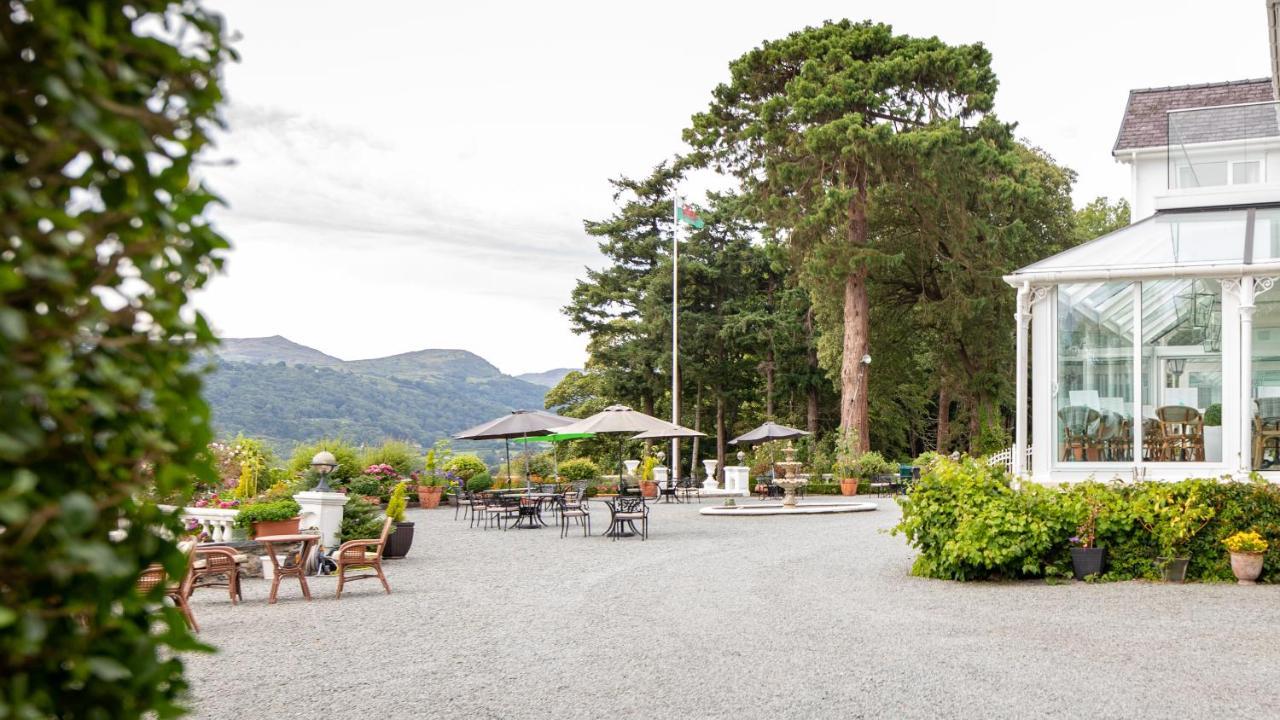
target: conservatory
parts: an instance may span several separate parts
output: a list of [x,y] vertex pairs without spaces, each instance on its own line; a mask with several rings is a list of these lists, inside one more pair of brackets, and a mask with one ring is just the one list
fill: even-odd
[[1004,279],[1017,290],[1017,422],[1013,457],[1015,472],[1039,482],[1141,477],[1165,479],[1275,471],[1280,480],[1280,290],[1271,292],[1280,274],[1280,203],[1243,206],[1169,209],[1122,229],[1023,268]]

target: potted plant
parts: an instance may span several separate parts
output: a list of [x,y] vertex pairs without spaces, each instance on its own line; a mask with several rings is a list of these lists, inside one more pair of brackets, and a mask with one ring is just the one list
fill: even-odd
[[1100,497],[1085,497],[1082,518],[1077,528],[1076,535],[1070,539],[1072,546],[1070,550],[1075,580],[1083,580],[1092,575],[1101,575],[1104,569],[1106,557],[1106,547],[1096,547],[1098,518],[1104,508]]
[[414,523],[404,521],[407,504],[408,485],[404,480],[396,485],[388,501],[385,514],[393,520],[394,532],[388,537],[386,545],[383,550],[383,558],[400,558],[405,557],[411,548],[414,532]]
[[1189,558],[1182,553],[1185,547],[1214,516],[1214,508],[1201,500],[1199,489],[1193,488],[1181,498],[1162,483],[1152,482],[1137,498],[1135,504],[1135,514],[1138,520],[1153,536],[1161,554],[1155,559],[1166,582],[1184,582]]
[[361,497],[367,501],[375,505],[380,505],[383,488],[383,484],[380,478],[370,475],[362,475],[350,481],[349,485],[350,493]]
[[654,469],[658,461],[653,456],[649,456],[644,459],[641,471],[641,477],[640,488],[643,497],[650,498],[657,497],[658,491],[658,486],[654,479]]
[[1255,531],[1241,532],[1234,534],[1222,541],[1230,553],[1231,567],[1240,585],[1251,585],[1255,584],[1262,571],[1263,559],[1269,544]]
[[879,476],[887,474],[896,469],[877,451],[868,451],[857,456],[847,473],[853,476],[851,480],[853,484],[851,491],[847,491],[846,484],[847,476],[841,479],[841,490],[843,495],[852,495],[857,494],[858,487],[862,481],[869,481]]
[[424,471],[420,478],[417,488],[420,507],[424,509],[438,508],[445,488],[445,480],[438,472],[435,452],[433,448],[426,454]]
[[235,520],[235,527],[250,532],[252,538],[271,535],[286,535],[299,533],[300,507],[296,500],[288,498],[271,501],[247,504],[242,506]]

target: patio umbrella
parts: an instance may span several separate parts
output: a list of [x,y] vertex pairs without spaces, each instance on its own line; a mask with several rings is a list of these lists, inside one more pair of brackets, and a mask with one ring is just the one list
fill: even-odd
[[[567,433],[584,432],[599,434],[619,434],[619,479],[623,474],[623,450],[626,437],[637,433],[683,431],[687,429],[634,410],[624,405],[613,405],[596,414],[572,424],[557,428],[557,432]],[[659,437],[672,437],[669,435],[654,435],[655,439]]]
[[520,443],[526,445],[530,443],[541,442],[551,442],[553,445],[553,461],[555,468],[555,475],[558,481],[558,444],[564,441],[578,439],[582,439],[594,437],[594,433],[556,433],[534,437],[529,437],[513,438],[512,442]]
[[[531,436],[545,436],[550,434],[556,429],[574,422],[573,418],[567,418],[539,410],[515,410],[508,414],[468,429],[454,435],[454,439],[472,440],[495,439],[503,439],[508,471],[508,485],[511,482],[509,440],[513,438],[527,438]],[[528,486],[528,466],[526,462],[526,486]]]
[[[768,420],[762,425],[729,441],[730,444],[737,444],[752,445],[777,440],[792,439],[809,435],[807,431],[780,425]],[[771,447],[770,477],[775,477],[774,462],[774,454]]]

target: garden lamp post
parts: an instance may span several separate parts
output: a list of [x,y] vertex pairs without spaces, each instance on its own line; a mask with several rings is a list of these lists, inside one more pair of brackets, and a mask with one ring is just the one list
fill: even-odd
[[327,478],[338,466],[336,458],[331,452],[325,451],[321,451],[314,456],[311,462],[312,469],[318,474],[320,479],[313,491],[320,492],[332,492],[332,488],[328,485]]

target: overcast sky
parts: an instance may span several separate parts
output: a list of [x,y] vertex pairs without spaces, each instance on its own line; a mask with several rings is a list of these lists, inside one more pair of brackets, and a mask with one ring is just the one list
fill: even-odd
[[352,2],[212,0],[236,32],[242,61],[227,71],[229,131],[216,152],[236,164],[209,170],[210,183],[231,205],[214,217],[234,246],[227,269],[197,301],[225,337],[281,335],[348,360],[428,348],[462,348],[476,352],[510,374],[583,364],[585,344],[559,312],[585,265],[600,263],[594,243],[582,231],[582,218],[600,218],[611,212],[609,177],[640,174],[682,149],[679,133],[727,74],[727,63],[761,42],[831,18],[890,22],[898,32],[938,36],[949,43],[983,42],[991,50],[1000,84],[996,111],[1024,137],[1078,172],[1077,206],[1099,195],[1122,197],[1129,191],[1128,174],[1109,155],[1129,88],[1261,77],[1269,72],[1264,0],[1196,2],[1118,0],[1070,3],[895,0],[852,2],[588,2]]

